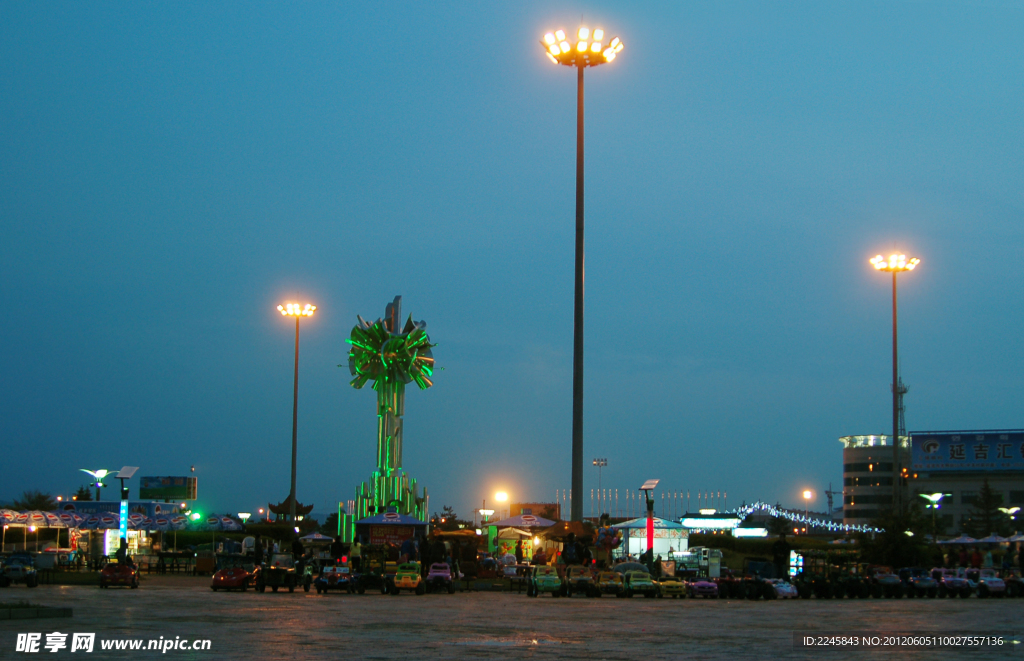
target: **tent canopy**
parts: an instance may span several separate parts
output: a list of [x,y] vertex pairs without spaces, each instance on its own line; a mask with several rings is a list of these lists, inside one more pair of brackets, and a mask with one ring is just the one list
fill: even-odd
[[[610,526],[614,529],[646,529],[647,523],[647,518],[643,517]],[[682,524],[653,516],[653,524],[655,529],[660,529],[681,530],[685,529]]]
[[318,532],[313,533],[308,535],[300,538],[302,542],[309,542],[330,543],[334,541],[334,538],[323,535]]
[[530,514],[523,514],[488,524],[500,528],[512,527],[519,528],[528,528],[549,527],[555,524],[555,521]]
[[938,542],[938,544],[972,544],[976,542],[975,539],[965,535],[960,535],[962,536],[952,539]]

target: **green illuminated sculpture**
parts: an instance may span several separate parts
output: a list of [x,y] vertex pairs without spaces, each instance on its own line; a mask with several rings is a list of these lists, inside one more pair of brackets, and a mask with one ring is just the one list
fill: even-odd
[[416,481],[399,472],[402,467],[402,433],[406,384],[414,382],[422,391],[431,387],[434,361],[425,321],[414,322],[411,317],[401,326],[401,296],[386,306],[385,317],[370,324],[360,316],[347,341],[351,346],[348,365],[353,378],[349,384],[359,390],[370,381],[377,394],[378,432],[377,445],[377,469],[368,483],[363,483],[356,491],[355,510],[344,517],[352,522],[394,506],[400,514],[407,514],[425,521],[429,511],[426,490],[418,498]]

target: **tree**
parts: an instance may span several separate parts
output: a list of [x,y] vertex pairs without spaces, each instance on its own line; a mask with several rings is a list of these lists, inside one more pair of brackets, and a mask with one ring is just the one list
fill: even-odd
[[541,511],[540,516],[547,519],[552,520],[558,520],[558,516],[556,513],[556,506],[552,504],[547,504]]
[[871,564],[886,565],[894,569],[918,565],[930,565],[934,548],[930,549],[924,537],[931,531],[931,518],[925,515],[920,505],[914,502],[906,514],[898,515],[888,512],[872,521],[872,526],[884,530],[880,533],[858,533],[858,542],[862,550],[862,558]]
[[1009,516],[999,509],[1003,504],[1002,494],[992,490],[987,478],[983,481],[980,491],[963,522],[964,531],[969,535],[976,538],[982,538],[994,533],[1004,536],[1011,534],[1011,522]]
[[791,528],[791,523],[783,517],[774,516],[768,521],[767,528],[770,535],[777,536],[789,533]]
[[45,494],[36,490],[24,491],[22,497],[13,503],[14,509],[21,510],[37,510],[48,511],[55,510],[57,506],[55,499],[49,494]]
[[75,494],[74,499],[78,501],[92,501],[92,496],[91,492],[89,488],[85,486],[80,486]]
[[460,520],[452,507],[447,505],[442,508],[441,514],[435,513],[432,517],[432,525],[436,530],[447,531],[454,531],[467,526],[471,522]]
[[335,538],[338,534],[339,516],[337,512],[329,514],[320,530],[321,533]]

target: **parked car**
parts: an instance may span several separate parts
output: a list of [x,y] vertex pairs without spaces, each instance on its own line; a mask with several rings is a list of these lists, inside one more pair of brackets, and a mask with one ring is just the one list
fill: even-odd
[[428,571],[425,583],[427,592],[446,592],[453,595],[455,588],[454,577],[451,566],[444,562],[440,563],[432,563]]
[[295,561],[292,553],[275,553],[262,568],[258,578],[257,588],[262,594],[269,586],[273,592],[277,592],[279,588],[286,587],[292,593],[299,584],[299,577],[295,565]]
[[26,553],[14,553],[7,557],[3,562],[0,574],[0,587],[7,587],[16,583],[23,583],[28,587],[38,587],[38,574],[32,556]]
[[398,565],[396,574],[388,580],[388,589],[391,595],[397,595],[403,590],[413,591],[416,595],[423,595],[427,589],[420,572],[421,570],[419,562],[407,562]]
[[129,587],[136,590],[139,586],[139,571],[137,566],[129,564],[121,564],[114,562],[106,564],[100,572],[99,583],[100,588],[108,588],[111,586],[120,586]]
[[318,594],[332,590],[354,593],[356,589],[354,577],[346,563],[333,560],[325,560],[318,566],[318,574],[313,584]]
[[602,571],[597,574],[594,582],[594,586],[599,596],[603,594],[612,594],[618,597],[623,597],[624,589],[623,577],[621,573],[613,571]]
[[1004,576],[1004,582],[1006,583],[1007,591],[1007,596],[1013,598],[1024,596],[1024,581],[1019,574],[1012,574],[1009,576]]
[[213,575],[211,581],[211,590],[216,591],[223,589],[227,590],[234,589],[245,591],[250,587],[257,588],[260,567],[242,557],[228,559],[224,558],[219,559],[220,568]]
[[938,583],[931,575],[928,571],[922,568],[904,568],[899,571],[899,575],[905,586],[906,595],[909,597],[917,597],[922,598],[927,596],[933,598],[938,595]]
[[877,568],[872,578],[872,595],[877,598],[885,597],[888,598],[903,598],[905,591],[905,587],[902,581],[898,575],[893,573],[887,568]]
[[562,595],[562,581],[555,567],[548,565],[538,565],[533,568],[527,586],[527,595],[530,597],[536,597],[542,593],[550,593],[554,597],[558,597]]
[[668,596],[674,598],[686,598],[686,585],[681,577],[673,576],[664,576],[657,582],[659,587],[658,598]]
[[774,596],[769,598],[786,599],[794,599],[799,597],[798,591],[796,587],[784,579],[764,579],[765,584],[771,588],[774,592]]
[[655,597],[658,592],[658,587],[648,572],[637,570],[626,571],[624,578],[624,595],[627,599],[637,594],[641,594],[645,597]]
[[931,572],[932,577],[936,580],[938,587],[938,597],[956,597],[969,598],[974,590],[965,577],[958,576],[955,570],[947,568],[933,568]]
[[979,572],[978,576],[976,580],[978,586],[977,591],[979,598],[996,597],[1002,598],[1006,596],[1007,592],[1006,583],[997,574],[994,569],[988,568],[975,570]]
[[688,597],[693,598],[699,597],[710,598],[719,598],[719,585],[709,578],[696,577],[692,577],[686,581],[686,593]]
[[589,567],[582,565],[571,565],[565,568],[565,579],[563,582],[563,595],[569,597],[578,594],[589,597],[600,596],[594,584],[594,577],[593,573]]

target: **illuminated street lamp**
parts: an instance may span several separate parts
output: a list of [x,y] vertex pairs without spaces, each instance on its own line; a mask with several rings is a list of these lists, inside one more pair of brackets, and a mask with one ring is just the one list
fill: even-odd
[[508,501],[508,495],[505,491],[500,491],[495,494],[495,499],[500,503],[504,503]]
[[289,303],[277,306],[278,311],[284,316],[295,316],[295,350],[294,373],[292,451],[291,466],[290,499],[290,520],[295,522],[296,500],[296,472],[297,450],[297,411],[298,389],[299,343],[299,324],[301,317],[312,317],[317,307],[308,303],[304,306]]
[[1015,520],[1015,516],[1022,508],[1014,506],[1016,507],[1004,508],[1000,507],[999,510],[1008,516],[1011,520]]
[[905,271],[911,271],[920,263],[920,259],[915,257],[908,259],[904,254],[892,254],[887,260],[880,254],[869,260],[876,270],[892,272],[892,331],[893,345],[892,376],[893,432],[892,436],[893,456],[893,511],[898,515],[902,513],[902,494],[900,456],[899,417],[900,388],[898,370],[897,331],[897,273]]
[[813,496],[813,492],[810,490],[804,490],[802,495],[805,501],[805,519],[809,513],[808,507],[809,503]]
[[553,63],[577,68],[577,142],[576,165],[576,220],[573,377],[572,462],[570,521],[581,521],[583,517],[583,334],[584,300],[584,69],[613,61],[624,45],[617,36],[606,42],[603,29],[597,28],[592,31],[586,27],[579,27],[575,44],[570,42],[571,38],[562,29],[546,33],[540,42],[547,56]]
[[101,469],[94,471],[84,469],[80,469],[81,471],[91,475],[96,481],[90,486],[95,486],[97,490],[96,495],[96,500],[100,501],[100,489],[106,486],[102,482],[104,478],[111,474],[111,472],[105,469]]
[[949,494],[941,493],[934,493],[930,494],[918,494],[923,498],[928,501],[928,505],[926,505],[926,509],[932,509],[933,513],[933,541],[937,544],[937,510],[941,508],[940,501]]

